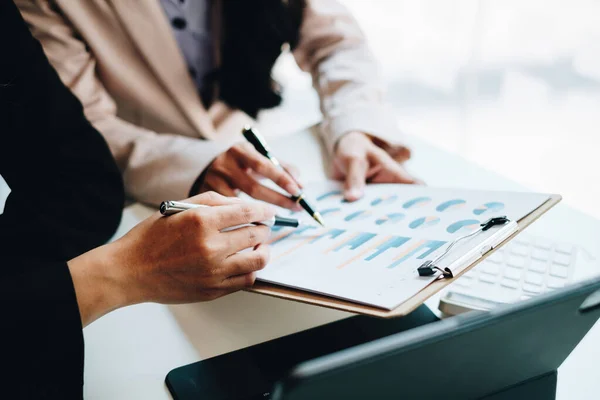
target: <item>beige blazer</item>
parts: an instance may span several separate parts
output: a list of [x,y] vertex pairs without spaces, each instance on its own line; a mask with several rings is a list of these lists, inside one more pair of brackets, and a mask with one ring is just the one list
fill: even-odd
[[[156,204],[165,199],[179,199],[187,197],[192,184],[211,161],[234,142],[240,140],[239,131],[251,119],[241,112],[231,110],[221,102],[214,103],[207,111],[203,106],[167,19],[158,0],[16,0],[17,5],[63,81],[81,99],[87,117],[106,139],[122,171],[128,195],[139,201]],[[383,100],[383,89],[379,80],[378,67],[357,24],[348,11],[334,0],[311,0],[307,8],[301,32],[301,42],[293,54],[302,70],[310,72],[319,95],[323,114],[322,135],[330,153],[340,136],[352,130],[362,131],[382,139],[387,144],[399,143],[399,135],[393,113]]]

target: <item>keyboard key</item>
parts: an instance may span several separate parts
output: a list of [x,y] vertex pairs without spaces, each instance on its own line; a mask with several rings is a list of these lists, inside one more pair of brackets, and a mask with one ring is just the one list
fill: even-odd
[[559,254],[555,254],[553,258],[552,259],[552,263],[564,266],[569,266],[571,263],[571,258],[569,255]]
[[562,254],[571,255],[574,251],[574,246],[570,244],[564,243],[558,243],[556,246],[555,251]]
[[567,283],[566,279],[550,276],[549,275],[547,284],[548,288],[552,289],[556,289],[561,288]]
[[478,274],[476,270],[477,269],[472,269],[468,271],[461,277],[465,278],[470,279],[476,279],[478,278]]
[[524,257],[511,255],[507,261],[507,265],[517,268],[523,268],[525,265],[526,260]]
[[501,286],[507,288],[514,289],[518,289],[519,287],[519,282],[517,282],[517,281],[505,278],[503,278],[501,282]]
[[504,274],[503,274],[506,278],[518,281],[522,278],[521,277],[523,270],[515,268],[508,266],[506,266],[504,270]]
[[569,271],[567,267],[561,266],[560,265],[552,264],[550,270],[550,275],[560,278],[565,278],[565,280],[568,276]]
[[467,289],[471,286],[472,282],[471,280],[466,280],[460,279],[453,283],[452,288],[454,289],[458,287],[459,287],[462,289]]
[[514,239],[509,243],[514,243],[520,245],[529,247],[530,245],[531,247],[532,239],[525,235],[520,235],[516,238]]
[[534,259],[544,261],[548,260],[549,254],[549,252],[547,251],[534,248],[531,253],[531,258]]
[[525,293],[526,294],[538,294],[542,292],[542,288],[539,286],[533,285],[528,283],[524,283],[526,284],[523,284],[523,290]]
[[529,255],[529,248],[528,246],[517,244],[519,245],[514,245],[509,247],[510,253],[521,256],[525,256]]
[[536,238],[536,239],[533,245],[534,245],[534,247],[544,250],[550,250],[552,247],[552,242],[551,242],[548,240],[541,238]]
[[487,274],[498,275],[500,271],[500,266],[496,264],[485,262],[481,264],[480,271],[485,273]]
[[547,261],[542,261],[534,259],[531,259],[528,268],[529,270],[541,273],[545,273],[548,267],[548,265]]
[[544,275],[538,273],[532,272],[528,272],[525,278],[525,282],[536,285],[541,286],[544,282]]
[[497,275],[481,274],[479,278],[480,281],[490,283],[496,283],[498,277]]
[[484,260],[494,263],[499,264],[503,262],[503,254],[499,253],[499,251],[496,251]]

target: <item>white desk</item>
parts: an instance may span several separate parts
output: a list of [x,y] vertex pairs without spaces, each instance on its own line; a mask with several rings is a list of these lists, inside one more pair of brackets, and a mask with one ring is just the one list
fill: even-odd
[[[349,314],[248,293],[237,293],[209,303],[173,306],[143,304],[116,311],[85,328],[85,395],[87,399],[171,399],[163,381],[167,373],[173,368],[349,316]],[[524,190],[520,186],[493,173],[482,169],[452,154],[446,153],[413,138],[408,138],[414,150],[414,158],[408,166],[430,185],[503,190]],[[600,323],[592,330],[559,371],[558,398],[571,400],[597,398],[600,394],[595,381],[600,377],[597,366],[600,355]],[[564,205],[558,205],[527,231],[560,240],[574,242],[590,249],[600,249],[600,223]],[[320,146],[311,132],[305,131],[271,144],[279,158],[298,164],[320,151]],[[118,235],[122,234],[153,211],[138,204],[126,209]],[[309,169],[303,168],[302,180],[306,182],[323,178],[322,165],[317,157]],[[430,308],[437,309],[437,297],[427,302]]]

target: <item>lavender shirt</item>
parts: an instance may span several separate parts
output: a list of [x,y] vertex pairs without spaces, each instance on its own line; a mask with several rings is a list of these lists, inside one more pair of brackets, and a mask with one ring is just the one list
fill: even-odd
[[164,11],[171,24],[174,35],[186,62],[191,76],[195,82],[199,92],[206,105],[209,100],[209,85],[205,85],[205,75],[213,69],[213,45],[210,22],[211,0],[160,0]]

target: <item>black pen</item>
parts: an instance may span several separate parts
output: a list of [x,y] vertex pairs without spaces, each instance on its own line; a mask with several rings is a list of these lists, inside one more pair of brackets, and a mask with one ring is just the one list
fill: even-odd
[[[160,206],[160,212],[164,217],[195,208],[200,208],[211,207],[206,205],[187,203],[175,201],[163,201]],[[277,216],[275,216],[268,220],[255,222],[254,224],[258,224],[271,227],[276,226],[280,226],[297,228],[301,226],[302,222],[293,218],[288,218]]]
[[[267,158],[276,166],[280,168],[284,171],[297,183],[293,175],[270,153],[270,149],[266,143],[265,139],[258,133],[254,131],[252,127],[246,126],[242,131],[244,136],[254,147],[259,153]],[[318,222],[322,226],[326,226],[320,213],[309,204],[303,197],[303,193],[301,192],[292,196],[292,199],[299,204],[303,209],[309,213],[314,220]]]

